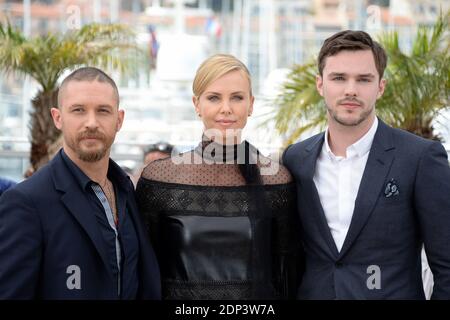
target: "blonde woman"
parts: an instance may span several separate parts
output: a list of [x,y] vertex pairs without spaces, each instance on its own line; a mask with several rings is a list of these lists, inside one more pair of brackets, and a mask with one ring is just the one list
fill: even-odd
[[[288,171],[283,167],[262,156],[255,147],[246,141],[241,141],[241,132],[253,110],[253,99],[250,75],[245,65],[233,56],[221,54],[208,58],[199,68],[193,83],[193,102],[196,112],[204,125],[203,139],[194,150],[178,156],[153,162],[145,168],[137,185],[138,204],[148,226],[150,236],[157,253],[162,275],[163,299],[281,299],[294,297],[297,285],[300,255],[299,237],[295,213],[295,186]],[[278,170],[265,170],[273,166]]]

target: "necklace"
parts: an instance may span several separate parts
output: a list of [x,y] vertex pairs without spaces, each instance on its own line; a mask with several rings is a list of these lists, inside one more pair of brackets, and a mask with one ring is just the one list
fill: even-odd
[[107,198],[109,204],[113,215],[114,222],[117,226],[118,220],[118,216],[116,206],[114,190],[111,181],[107,178],[106,177],[105,182],[101,187]]

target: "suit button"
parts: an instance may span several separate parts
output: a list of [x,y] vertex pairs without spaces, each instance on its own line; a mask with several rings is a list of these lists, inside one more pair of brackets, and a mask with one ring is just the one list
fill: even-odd
[[336,268],[341,268],[343,265],[343,263],[341,262],[336,262],[335,264]]

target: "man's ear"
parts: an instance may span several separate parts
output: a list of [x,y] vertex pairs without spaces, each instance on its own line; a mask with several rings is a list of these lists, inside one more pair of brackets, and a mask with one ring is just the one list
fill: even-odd
[[119,109],[118,112],[118,119],[116,128],[116,132],[120,131],[121,128],[123,124],[124,119],[124,115],[125,113],[123,109]]
[[57,129],[61,130],[62,126],[61,112],[59,108],[54,108],[56,107],[52,108],[51,107],[50,113],[51,111],[51,114],[54,124]]
[[316,76],[316,87],[320,95],[323,96],[323,79],[321,75],[319,74],[317,75]]
[[383,95],[387,82],[387,80],[383,78],[383,79],[380,80],[378,93],[377,95],[377,99],[379,99]]

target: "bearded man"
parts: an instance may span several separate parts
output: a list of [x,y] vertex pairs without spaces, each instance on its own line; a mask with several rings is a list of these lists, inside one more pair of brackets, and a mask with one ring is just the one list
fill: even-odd
[[50,163],[40,169],[28,179],[2,195],[0,199],[0,299],[160,299],[160,278],[158,265],[135,202],[133,183],[116,163],[109,158],[111,147],[124,119],[124,111],[119,108],[119,96],[117,86],[109,76],[97,68],[85,67],[72,72],[62,83],[58,95],[58,107],[50,109],[55,125],[63,133],[63,146]]

